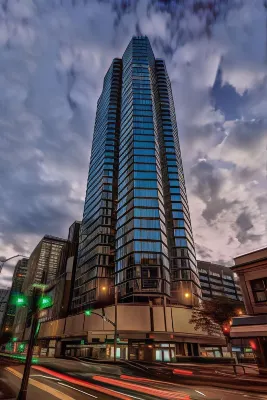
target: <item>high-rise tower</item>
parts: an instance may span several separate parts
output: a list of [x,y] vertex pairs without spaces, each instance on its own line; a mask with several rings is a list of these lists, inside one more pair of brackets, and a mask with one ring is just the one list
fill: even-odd
[[15,317],[16,311],[16,306],[12,304],[12,296],[15,296],[21,293],[23,284],[27,273],[28,265],[28,258],[22,258],[22,259],[18,261],[15,267],[12,283],[12,286],[10,292],[9,303],[7,307],[5,315],[3,319],[2,327],[2,331],[7,331],[11,332]]
[[155,59],[148,37],[138,37],[132,38],[125,52],[122,59],[115,59],[105,77],[103,90],[98,103],[81,234],[73,302],[73,311],[79,311],[91,305],[101,302],[108,298],[108,289],[115,283],[118,287],[119,301],[128,302],[166,301],[188,305],[188,296],[193,304],[197,302],[201,294],[182,164],[174,106],[170,82],[164,61]]

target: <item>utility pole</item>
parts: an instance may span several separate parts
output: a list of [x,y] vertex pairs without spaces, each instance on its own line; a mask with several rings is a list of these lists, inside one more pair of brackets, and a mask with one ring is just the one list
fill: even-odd
[[[117,327],[118,321],[117,313],[118,299],[118,286],[114,286],[114,299],[115,311],[115,315],[114,322],[109,319],[106,317],[104,308],[102,308],[102,312],[103,313],[99,314],[90,309],[84,311],[85,316],[87,316],[96,315],[100,317],[105,321],[110,323],[114,328],[114,362],[116,362],[117,342],[118,331]],[[102,290],[106,290],[106,287],[103,287]]]
[[31,364],[33,352],[35,339],[35,333],[37,328],[38,322],[37,296],[37,289],[35,288],[33,289],[32,304],[32,308],[33,314],[32,323],[27,353],[24,370],[21,386],[17,399],[18,400],[26,400],[27,394],[28,383],[29,379]]
[[[51,297],[47,296],[43,296],[43,290],[39,288],[34,287],[32,295],[32,302],[31,306],[33,315],[32,317],[32,321],[30,335],[27,352],[23,376],[20,390],[18,395],[17,400],[26,400],[27,396],[27,391],[33,354],[35,339],[36,332],[38,324],[39,309],[51,307],[52,303]],[[39,297],[40,295],[42,295],[40,300]]]
[[118,286],[115,285],[115,316],[114,333],[114,362],[116,362],[117,344],[117,314],[118,296]]

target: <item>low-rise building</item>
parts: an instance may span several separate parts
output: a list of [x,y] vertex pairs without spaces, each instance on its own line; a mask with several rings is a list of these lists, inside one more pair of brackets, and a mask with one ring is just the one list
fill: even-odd
[[245,254],[239,256],[234,258],[235,264],[231,269],[235,273],[238,275],[246,309],[247,315],[234,318],[231,329],[231,338],[239,338],[248,340],[253,350],[258,364],[262,373],[266,373],[265,369],[267,366],[267,247]]
[[[119,304],[117,306],[117,344],[116,357],[121,359],[155,361],[174,361],[188,357],[222,357],[222,353],[227,351],[224,337],[219,335],[210,335],[200,330],[195,332],[194,325],[189,323],[192,313],[192,307],[166,305],[160,306],[149,304]],[[57,320],[42,323],[40,329],[38,338],[40,346],[49,346],[44,350],[40,348],[40,354],[76,356],[105,359],[114,359],[114,326],[111,322],[115,322],[115,305],[99,309],[95,309],[88,315],[82,313]],[[105,315],[104,320],[100,315]]]

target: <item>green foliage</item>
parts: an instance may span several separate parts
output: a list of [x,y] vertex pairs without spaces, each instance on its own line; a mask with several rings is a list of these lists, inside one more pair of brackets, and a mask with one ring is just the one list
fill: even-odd
[[201,306],[197,308],[193,309],[192,317],[189,322],[194,325],[194,330],[201,330],[205,331],[210,335],[218,334],[222,333],[224,325],[229,325],[232,318],[239,315],[244,312],[242,304],[240,302],[234,301],[226,297],[219,297],[209,300],[203,300]]

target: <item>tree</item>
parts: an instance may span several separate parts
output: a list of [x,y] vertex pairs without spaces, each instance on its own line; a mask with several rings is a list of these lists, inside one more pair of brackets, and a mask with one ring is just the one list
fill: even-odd
[[232,318],[244,314],[244,308],[241,302],[232,300],[227,297],[220,297],[209,300],[203,300],[201,306],[193,309],[192,317],[189,322],[195,325],[194,328],[196,330],[201,330],[206,331],[209,335],[224,333],[227,337],[227,334],[230,330],[230,326]]

